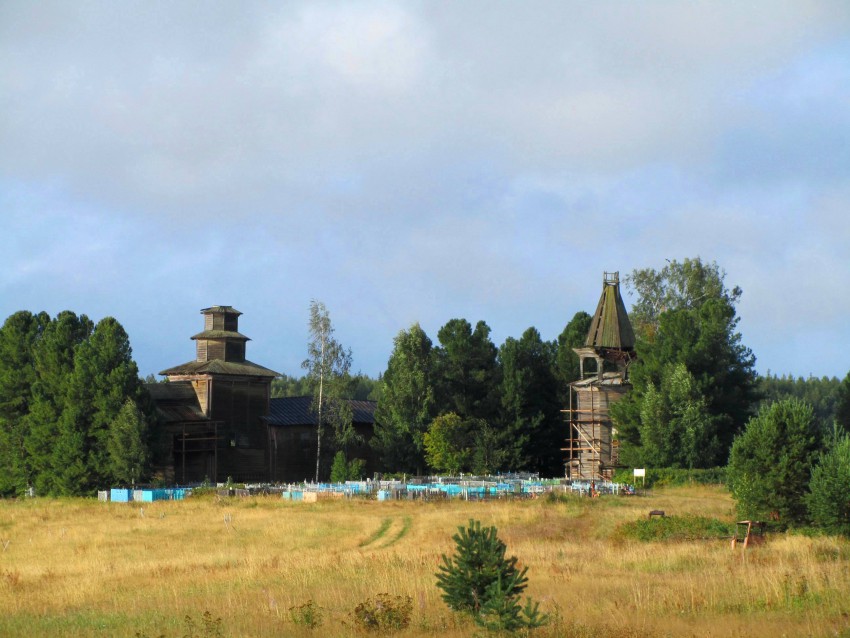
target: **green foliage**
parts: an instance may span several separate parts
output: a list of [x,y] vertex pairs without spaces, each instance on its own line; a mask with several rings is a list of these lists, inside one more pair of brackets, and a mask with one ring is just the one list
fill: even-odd
[[614,475],[612,480],[617,483],[636,484],[648,487],[654,487],[686,486],[695,484],[708,485],[726,484],[726,467],[720,467],[707,469],[646,468],[646,476],[642,479],[635,479],[632,469],[619,470]]
[[469,470],[473,456],[473,432],[476,421],[465,419],[454,413],[448,413],[434,419],[424,437],[424,443],[426,459],[429,465],[437,471],[455,475],[462,471]]
[[828,450],[822,453],[812,473],[806,502],[812,523],[829,533],[850,537],[850,435],[845,434],[832,442]]
[[468,527],[460,526],[457,533],[452,537],[456,545],[455,553],[452,557],[442,556],[442,563],[437,574],[437,586],[443,591],[442,598],[451,609],[477,615],[487,600],[488,589],[495,583],[511,584],[513,594],[519,596],[526,587],[527,579],[525,575],[528,568],[518,569],[516,557],[505,558],[506,546],[498,537],[495,526],[482,529],[480,521],[470,519]]
[[[772,375],[768,372],[767,376],[759,376],[757,390],[763,404],[768,404],[787,398],[797,398],[811,405],[816,419],[820,425],[821,430],[825,433],[831,432],[836,418],[841,393],[842,383],[839,379],[826,377],[819,378],[811,376],[807,378],[787,376],[778,376]],[[850,380],[847,385],[850,391]]]
[[559,389],[559,404],[567,406],[569,402],[568,389],[568,384],[580,378],[580,365],[578,356],[572,349],[584,347],[593,317],[584,311],[580,311],[575,314],[559,336],[557,340],[557,349],[555,365],[555,373]]
[[737,285],[731,291],[726,288],[724,282],[726,273],[715,262],[705,263],[698,257],[693,259],[685,258],[681,263],[676,260],[670,261],[659,271],[651,268],[637,269],[625,278],[626,285],[639,296],[630,310],[630,320],[637,336],[642,339],[651,341],[658,332],[660,316],[666,312],[683,309],[697,309],[708,300],[719,300],[730,306],[734,306],[740,298],[742,291]]
[[468,421],[472,442],[472,460],[469,469],[478,476],[488,476],[493,475],[507,466],[507,453],[504,448],[504,436],[486,422],[480,419],[474,419]]
[[412,597],[399,595],[393,596],[387,593],[382,593],[373,598],[368,599],[356,606],[352,614],[355,626],[359,629],[369,632],[391,632],[400,631],[409,627],[413,606]]
[[655,541],[686,541],[718,538],[730,538],[734,532],[734,523],[721,521],[717,519],[702,516],[686,515],[680,516],[654,517],[650,519],[641,519],[624,523],[618,526],[617,534],[622,537],[646,542]]
[[492,422],[497,419],[499,408],[499,383],[500,371],[497,359],[497,349],[490,339],[490,329],[484,321],[479,321],[473,330],[469,322],[464,319],[452,319],[438,331],[438,338],[441,346],[435,349],[433,378],[435,383],[436,414],[452,412],[464,418],[477,418]]
[[185,615],[185,620],[187,631],[183,638],[223,638],[221,627],[222,619],[219,617],[215,619],[209,611],[205,611],[201,619],[200,625],[195,622],[190,615]]
[[835,420],[839,427],[846,433],[850,434],[850,371],[842,381],[837,391],[837,397],[835,409]]
[[321,476],[321,465],[323,432],[326,425],[331,425],[338,445],[343,448],[353,441],[355,436],[352,423],[351,407],[344,399],[349,381],[349,373],[351,362],[351,351],[344,348],[334,337],[334,330],[327,310],[323,303],[313,300],[310,305],[308,356],[301,365],[306,370],[313,399],[313,408],[317,416],[317,448],[315,481],[319,481]]
[[463,419],[455,413],[448,413],[434,419],[424,437],[425,456],[429,466],[438,472],[457,476],[461,472],[473,472],[479,475],[491,475],[504,467],[506,454],[502,447],[505,439],[484,420],[471,418]]
[[313,629],[323,626],[324,620],[324,609],[311,599],[299,606],[294,606],[289,608],[289,616],[292,623],[301,626]]
[[[629,368],[634,390],[610,409],[619,430],[622,462],[633,467],[661,463],[693,467],[712,467],[724,462],[734,436],[745,423],[755,399],[754,355],[741,342],[734,305],[741,293],[738,287],[728,292],[723,283],[723,274],[715,264],[705,265],[698,259],[671,263],[659,272],[653,270],[635,271],[627,280],[640,296],[633,309],[633,322],[637,319],[638,361]],[[681,454],[660,444],[666,433],[686,428]],[[656,414],[664,418],[659,426],[649,422]],[[680,396],[685,397],[685,406],[677,403]],[[644,432],[649,435],[649,441],[643,441]]]
[[720,456],[720,447],[716,425],[717,419],[708,412],[705,398],[697,388],[696,380],[682,363],[668,365],[663,370],[659,388],[650,382],[643,399],[640,418],[641,459],[642,465],[654,467],[697,467]]
[[452,537],[456,544],[455,554],[450,558],[444,555],[437,575],[437,586],[443,591],[442,598],[451,609],[469,614],[480,624],[488,628],[512,631],[517,629],[538,627],[548,622],[548,617],[540,613],[537,605],[528,600],[524,609],[519,605],[519,598],[527,584],[527,568],[518,569],[516,557],[505,558],[506,546],[498,537],[496,527],[482,528],[479,521],[470,520],[468,527],[460,526],[457,533]]
[[[307,375],[298,377],[293,375],[283,374],[272,381],[271,392],[271,398],[307,396],[313,394],[310,379]],[[372,378],[362,373],[348,376],[344,397],[356,400],[376,400],[379,390],[380,381]]]
[[375,435],[371,443],[380,456],[384,469],[391,472],[412,472],[421,473],[425,464],[424,437],[429,424],[436,413],[434,391],[432,342],[417,323],[406,331],[402,331],[395,337],[393,350],[382,378],[376,412]]
[[506,463],[511,469],[537,471],[548,476],[563,474],[562,443],[564,436],[564,426],[557,395],[557,381],[554,373],[555,363],[555,350],[553,345],[542,340],[538,331],[533,327],[526,330],[519,340],[508,338],[499,350],[499,359],[502,367],[501,396],[502,449],[506,455]]
[[361,459],[353,459],[348,462],[344,451],[340,450],[334,456],[330,477],[331,482],[338,483],[343,483],[350,480],[357,480],[361,478],[365,465],[365,461]]
[[107,317],[95,325],[86,317],[65,310],[52,320],[44,313],[37,315],[23,312],[10,316],[0,331],[0,460],[4,468],[0,489],[1,494],[23,493],[30,485],[40,494],[78,495],[88,493],[111,478],[112,472],[107,446],[110,428],[127,399],[140,400],[143,395],[136,365],[132,360],[128,336],[116,319]]
[[773,512],[785,524],[798,524],[806,521],[807,513],[804,497],[807,490],[813,464],[821,448],[821,434],[810,406],[796,399],[787,399],[762,408],[748,423],[744,432],[736,438],[732,447],[728,468],[729,487],[736,502],[740,518],[767,520]]
[[112,476],[121,483],[128,483],[134,486],[146,472],[150,451],[147,443],[148,433],[148,424],[144,415],[133,400],[128,398],[125,402],[116,418],[110,426],[107,446]]
[[524,607],[520,605],[519,597],[516,593],[515,581],[520,577],[515,575],[512,582],[504,583],[499,579],[489,586],[485,595],[485,601],[475,619],[476,623],[491,631],[501,631],[514,632],[521,629],[534,629],[546,625],[549,621],[549,616],[539,611],[539,603],[534,602],[528,597]]
[[50,318],[44,313],[35,315],[25,310],[9,316],[0,329],[0,467],[5,468],[0,474],[0,496],[23,494],[32,480],[31,465],[25,445],[29,426],[28,419],[34,400],[34,387],[38,377],[35,362],[35,349]]
[[[184,617],[184,621],[186,628],[186,632],[181,638],[224,638],[221,627],[222,619],[219,617],[214,619],[212,615],[209,611],[205,611],[199,624],[188,614]],[[135,633],[136,638],[148,638],[147,634],[140,632]],[[162,633],[156,638],[166,638],[166,634]]]
[[271,387],[271,398],[294,397],[307,396],[311,394],[310,379],[306,376],[299,377],[284,374],[273,379]]

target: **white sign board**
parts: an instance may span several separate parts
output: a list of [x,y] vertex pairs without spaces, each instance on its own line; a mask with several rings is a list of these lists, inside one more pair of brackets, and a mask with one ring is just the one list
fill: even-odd
[[634,476],[635,478],[640,477],[645,477],[646,473],[646,472],[645,468],[636,468],[632,471],[634,472]]

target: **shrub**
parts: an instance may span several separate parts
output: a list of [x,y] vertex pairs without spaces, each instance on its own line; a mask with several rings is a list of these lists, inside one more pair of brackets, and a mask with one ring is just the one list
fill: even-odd
[[642,519],[621,524],[618,528],[618,534],[623,537],[647,542],[652,541],[685,541],[718,538],[728,538],[734,534],[734,523],[725,523],[716,519],[700,516],[670,516],[647,519]]
[[299,606],[294,606],[289,608],[289,613],[290,619],[294,624],[307,627],[313,629],[321,626],[324,621],[324,610],[311,599]]
[[633,470],[618,470],[613,477],[613,482],[642,485],[649,487],[683,486],[696,484],[713,485],[724,484],[726,480],[726,468],[719,467],[708,469],[647,468],[645,478],[641,484],[640,479],[634,479]]
[[354,623],[360,630],[384,632],[397,631],[407,628],[410,624],[413,602],[410,596],[391,595],[386,592],[378,595],[373,599],[369,599],[359,604],[353,612]]
[[521,608],[518,601],[527,584],[527,568],[518,569],[516,557],[505,558],[506,546],[498,537],[496,527],[482,528],[479,521],[470,520],[468,527],[458,527],[458,533],[452,537],[456,544],[456,552],[452,558],[442,555],[443,564],[437,574],[437,586],[443,590],[442,598],[451,609],[470,614],[478,624],[493,629],[515,630],[524,627],[531,628],[540,626],[548,622],[548,616],[540,613],[537,606],[528,599],[525,608]]
[[330,479],[332,483],[343,483],[349,480],[357,480],[361,478],[365,465],[365,461],[361,459],[352,459],[350,462],[346,460],[346,454],[342,451],[338,451],[334,457],[332,466]]
[[[214,619],[212,615],[209,611],[205,611],[202,617],[200,627],[190,615],[185,615],[184,620],[186,627],[186,632],[182,638],[223,638],[221,627],[222,619],[219,617]],[[134,638],[148,638],[147,634],[137,631]],[[166,638],[166,634],[162,633],[156,638]]]

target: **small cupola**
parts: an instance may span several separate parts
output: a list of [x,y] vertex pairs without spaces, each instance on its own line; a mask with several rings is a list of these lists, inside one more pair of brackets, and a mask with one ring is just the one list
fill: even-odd
[[246,362],[246,342],[251,339],[238,332],[238,318],[242,313],[230,306],[214,306],[200,311],[204,318],[204,331],[191,337],[196,342],[197,362],[204,362],[219,360],[237,363]]

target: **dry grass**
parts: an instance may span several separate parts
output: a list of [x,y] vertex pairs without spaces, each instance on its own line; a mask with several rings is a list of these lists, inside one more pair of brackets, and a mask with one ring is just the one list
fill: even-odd
[[[747,554],[731,551],[727,542],[637,543],[612,534],[619,523],[645,516],[650,509],[664,509],[670,514],[697,514],[732,520],[732,503],[722,490],[702,487],[661,491],[645,497],[584,500],[472,503],[456,502],[428,503],[346,501],[305,504],[262,498],[239,500],[204,499],[140,504],[100,503],[80,500],[0,502],[0,636],[108,636],[183,636],[186,614],[199,621],[205,610],[220,618],[224,636],[354,636],[350,613],[361,602],[382,592],[413,597],[413,620],[400,636],[470,636],[479,630],[446,609],[433,579],[441,553],[453,551],[451,534],[471,517],[497,526],[510,551],[529,569],[529,593],[554,615],[553,623],[535,636],[850,636],[850,543],[834,539],[779,536]],[[289,609],[311,600],[324,610],[324,626],[317,630],[291,622]]]

